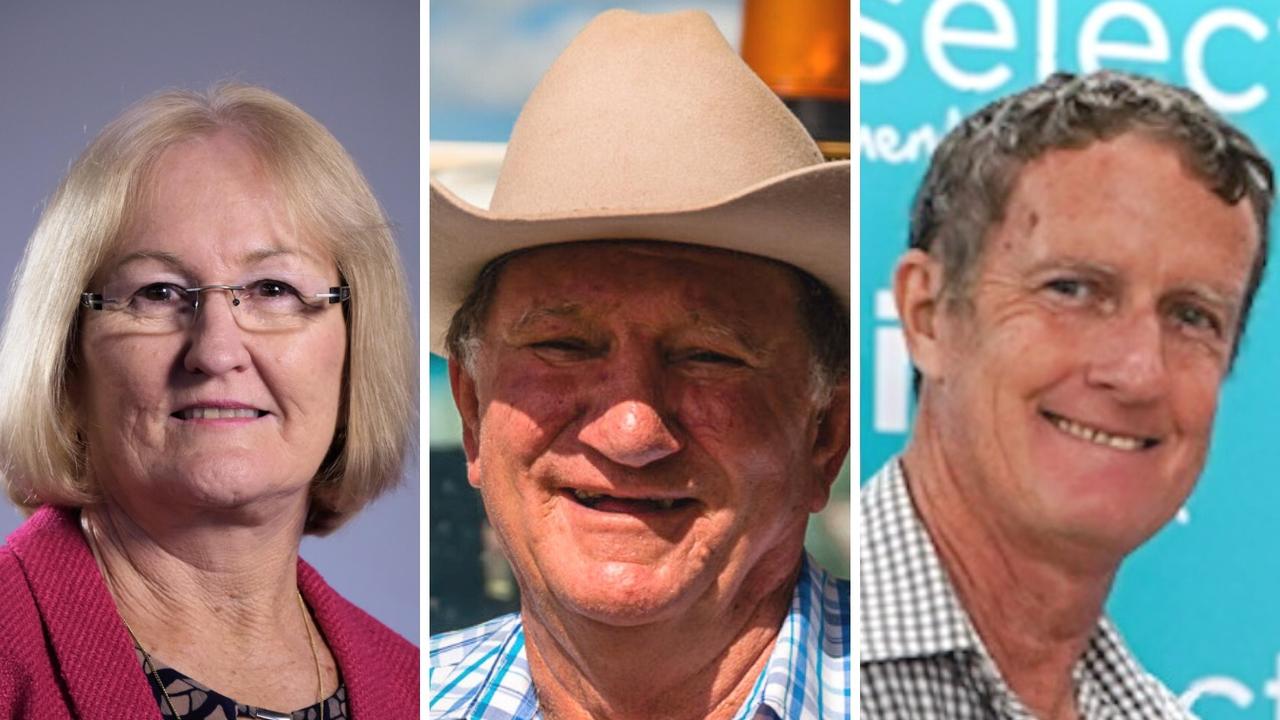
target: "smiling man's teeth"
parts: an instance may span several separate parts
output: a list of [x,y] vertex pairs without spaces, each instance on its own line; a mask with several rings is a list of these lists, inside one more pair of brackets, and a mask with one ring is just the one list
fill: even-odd
[[1053,416],[1052,421],[1057,428],[1068,434],[1086,441],[1120,450],[1131,451],[1143,448],[1147,443],[1142,439],[1134,437],[1110,434],[1059,416]]
[[[591,492],[579,489],[573,489],[573,494],[576,499],[594,508],[595,503],[604,498],[612,497],[603,493]],[[636,498],[637,499],[629,499],[621,498],[620,500],[631,502],[648,502],[663,510],[668,510],[673,508],[677,502],[677,498],[652,499],[652,500]]]
[[259,411],[249,408],[192,408],[181,411],[181,416],[183,420],[200,419],[221,419],[244,418],[255,418],[259,416]]

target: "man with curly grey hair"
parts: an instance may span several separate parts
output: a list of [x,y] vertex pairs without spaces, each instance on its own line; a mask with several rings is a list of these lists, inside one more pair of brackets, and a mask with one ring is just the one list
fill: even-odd
[[1192,489],[1205,460],[1220,385],[1231,367],[1266,260],[1267,217],[1273,197],[1273,169],[1252,142],[1190,92],[1147,78],[1103,70],[1083,77],[1061,74],[980,110],[955,129],[938,148],[915,201],[908,248],[894,272],[894,296],[917,377],[918,413],[908,445],[864,486],[861,502],[861,711],[864,718],[1163,718],[1187,716],[1169,691],[1139,667],[1102,610],[1120,561],[1172,517]]

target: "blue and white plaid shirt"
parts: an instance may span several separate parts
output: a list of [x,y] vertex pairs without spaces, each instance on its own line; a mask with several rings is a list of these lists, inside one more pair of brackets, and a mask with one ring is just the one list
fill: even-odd
[[[849,581],[832,577],[806,556],[787,614],[770,657],[735,720],[845,720],[851,717],[851,619]],[[475,627],[431,637],[429,656],[430,717],[448,720],[542,720],[527,660],[524,631],[519,614],[509,614]]]

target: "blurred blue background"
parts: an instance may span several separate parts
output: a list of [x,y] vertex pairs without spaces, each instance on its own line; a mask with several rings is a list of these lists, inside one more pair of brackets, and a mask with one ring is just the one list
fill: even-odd
[[[866,0],[859,8],[861,113],[858,143],[861,172],[861,436],[860,478],[868,477],[902,446],[910,419],[909,367],[888,290],[891,267],[905,246],[910,202],[938,137],[964,116],[990,101],[1035,82],[1055,68],[1077,71],[1108,67],[1140,72],[1194,88],[1251,135],[1273,159],[1280,150],[1280,3],[1191,0],[1172,2],[969,0]],[[1139,658],[1205,720],[1280,718],[1280,536],[1280,485],[1273,473],[1280,464],[1274,408],[1280,389],[1272,373],[1280,350],[1280,314],[1274,277],[1264,281],[1237,366],[1224,386],[1211,455],[1204,475],[1180,516],[1126,562],[1108,607]]]

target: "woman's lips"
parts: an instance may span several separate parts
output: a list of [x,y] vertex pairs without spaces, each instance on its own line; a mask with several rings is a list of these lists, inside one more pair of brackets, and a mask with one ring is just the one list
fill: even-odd
[[251,408],[189,407],[173,413],[172,416],[182,420],[195,420],[248,419],[255,419],[266,415],[267,411]]

